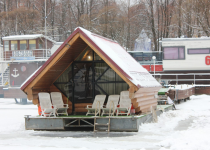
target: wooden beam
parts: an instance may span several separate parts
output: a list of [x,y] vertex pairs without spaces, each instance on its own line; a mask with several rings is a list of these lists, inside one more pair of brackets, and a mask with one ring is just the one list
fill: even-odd
[[35,105],[39,104],[39,100],[38,99],[34,99],[33,102],[34,106]]

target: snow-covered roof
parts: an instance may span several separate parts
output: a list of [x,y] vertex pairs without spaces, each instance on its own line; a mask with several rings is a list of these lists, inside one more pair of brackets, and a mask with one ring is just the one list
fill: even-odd
[[153,76],[143,67],[129,54],[126,51],[126,50],[117,43],[113,41],[109,40],[95,34],[91,33],[91,32],[80,27],[78,28],[83,31],[103,52],[106,55],[111,59],[109,60],[113,60],[116,65],[120,67],[119,68],[130,81],[138,87],[152,87],[161,86]]
[[55,43],[57,42],[47,37],[42,34],[33,34],[29,35],[14,35],[1,38],[4,40],[30,40],[39,38],[43,38],[41,37],[45,38],[54,43]]

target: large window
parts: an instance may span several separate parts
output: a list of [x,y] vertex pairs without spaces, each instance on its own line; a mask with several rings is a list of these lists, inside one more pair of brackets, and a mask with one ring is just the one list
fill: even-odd
[[210,49],[205,48],[207,49],[198,48],[196,49],[188,49],[188,54],[210,54]]
[[164,47],[163,50],[163,59],[168,60],[180,60],[185,59],[185,48],[183,47]]
[[11,50],[17,50],[17,41],[11,41]]
[[36,40],[29,40],[29,49],[31,50],[36,49]]
[[4,41],[4,51],[9,51],[9,41]]
[[26,50],[27,48],[26,44],[26,40],[21,40],[20,43],[20,50]]

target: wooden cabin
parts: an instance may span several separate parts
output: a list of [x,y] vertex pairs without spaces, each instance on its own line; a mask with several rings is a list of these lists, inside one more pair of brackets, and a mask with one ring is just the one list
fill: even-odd
[[150,110],[151,106],[157,106],[157,98],[156,96],[161,86],[149,72],[145,69],[116,42],[86,30],[82,28],[78,27],[52,55],[36,73],[23,84],[21,88],[27,95],[28,99],[33,101],[34,104],[39,104],[38,92],[53,92],[58,91],[62,93],[64,102],[69,104],[70,107],[67,112],[74,114],[87,112],[86,106],[92,104],[96,95],[102,94],[107,96],[115,94],[119,95],[121,91],[129,90],[131,100],[136,111],[137,112],[146,112]]

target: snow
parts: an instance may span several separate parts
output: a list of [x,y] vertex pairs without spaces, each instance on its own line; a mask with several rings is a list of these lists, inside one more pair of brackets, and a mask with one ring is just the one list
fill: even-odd
[[14,35],[1,38],[4,40],[30,40],[44,37],[45,38],[54,43],[55,43],[57,42],[53,40],[48,37],[43,35],[44,34],[33,34],[29,35]]
[[171,89],[175,89],[184,90],[189,89],[193,87],[195,87],[195,85],[191,85],[184,84],[180,85],[173,85],[173,87],[168,87]]
[[44,36],[41,34],[34,34],[30,35],[14,35],[1,38],[4,40],[18,40],[23,39],[21,40],[26,39],[34,39],[39,38]]
[[103,133],[83,132],[59,131],[42,131],[24,130],[24,115],[38,115],[37,106],[33,105],[25,105],[15,104],[14,99],[0,99],[0,116],[1,120],[0,127],[0,149],[5,150],[15,149],[18,150],[35,150],[39,149],[52,150],[70,150],[142,150],[169,150],[167,149],[176,150],[208,150],[210,146],[209,138],[210,132],[210,95],[201,95],[197,96],[191,96],[192,99],[177,105],[177,110],[165,112],[158,118],[158,123],[146,123],[140,126],[139,132],[127,132],[121,133],[117,132],[111,133]]

